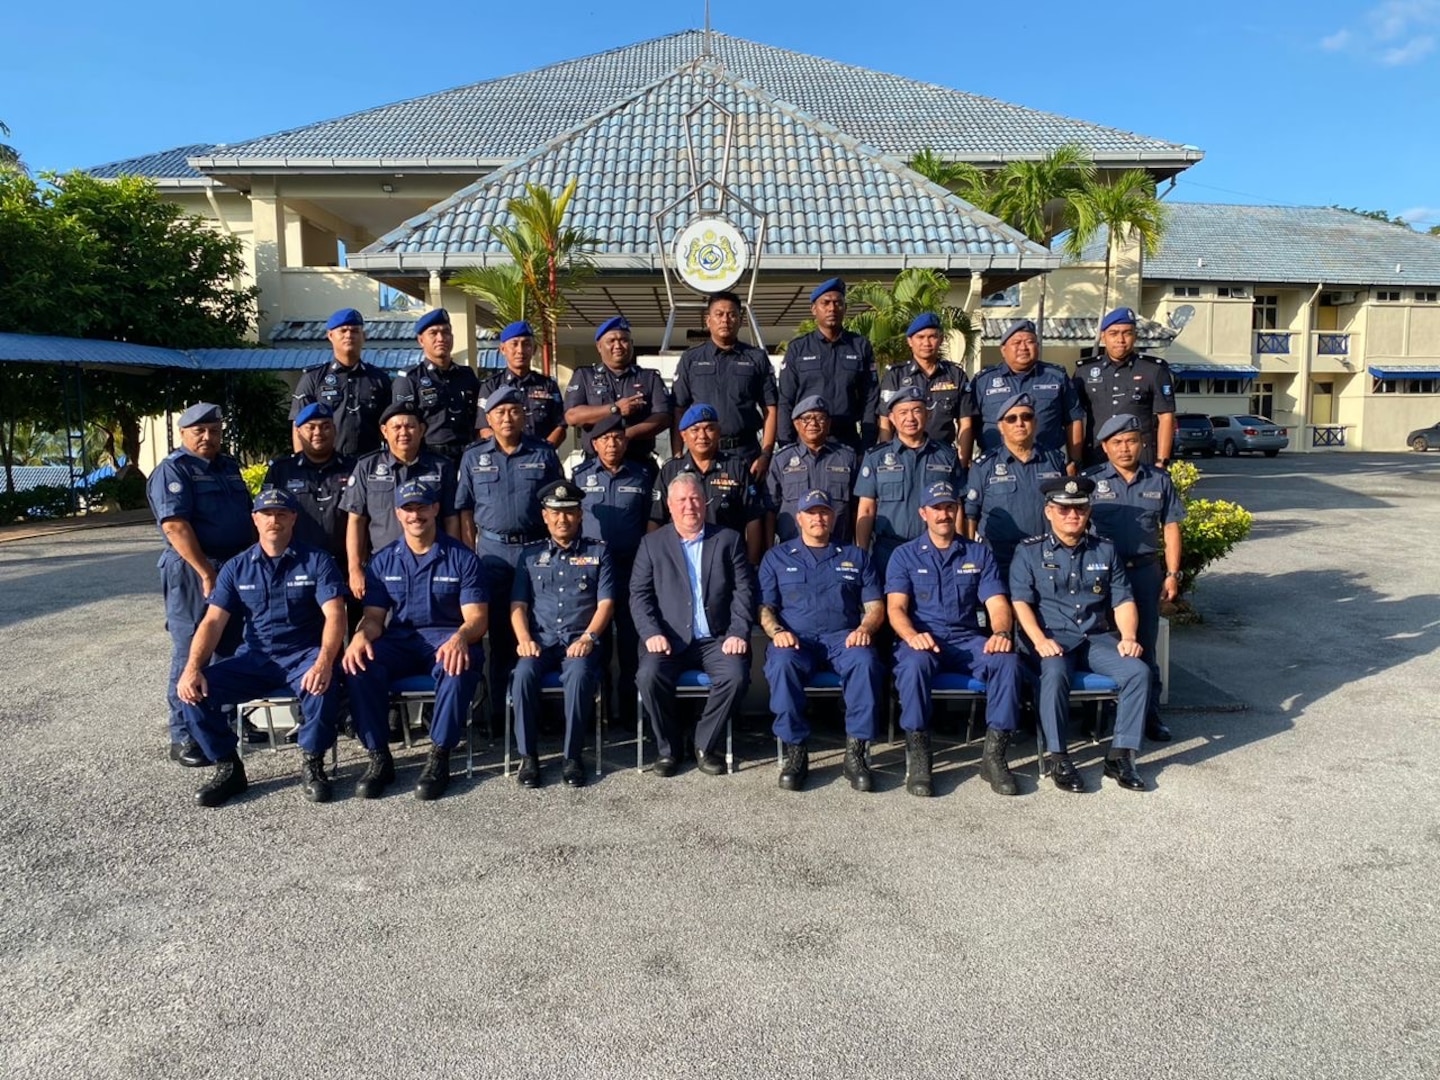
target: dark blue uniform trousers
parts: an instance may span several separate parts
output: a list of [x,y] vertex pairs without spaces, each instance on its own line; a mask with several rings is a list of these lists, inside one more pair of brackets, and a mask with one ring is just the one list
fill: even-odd
[[597,651],[593,650],[588,656],[575,658],[565,657],[566,646],[558,644],[542,648],[540,657],[521,657],[516,662],[511,685],[514,706],[516,749],[522,757],[538,755],[538,733],[544,676],[558,668],[561,674],[565,718],[564,757],[578,759],[583,748],[586,729],[594,722],[594,697],[601,680],[601,664]]
[[1164,563],[1158,558],[1147,565],[1128,567],[1126,571],[1137,607],[1138,622],[1137,639],[1143,650],[1141,659],[1150,670],[1150,696],[1146,707],[1148,712],[1157,712],[1161,687],[1161,676],[1158,661],[1157,645],[1160,613],[1160,597],[1165,571]]
[[[159,561],[166,626],[172,640],[172,653],[167,691],[169,736],[172,743],[184,743],[188,727],[183,705],[176,691],[179,678],[187,662],[194,635],[208,607],[198,574],[175,552],[167,550]],[[243,619],[231,618],[227,623],[215,653],[218,658],[229,657],[235,652],[242,638]]]
[[882,696],[885,673],[876,649],[871,646],[845,647],[845,641],[851,631],[841,630],[815,637],[798,637],[799,648],[785,649],[769,645],[763,670],[770,687],[770,707],[774,716],[773,733],[786,743],[801,743],[808,739],[811,731],[806,719],[806,699],[803,686],[815,673],[830,670],[840,675],[845,706],[845,728],[848,737],[869,741],[875,738],[877,708]]
[[1114,680],[1120,687],[1116,721],[1112,745],[1114,749],[1140,749],[1149,694],[1150,674],[1142,658],[1122,657],[1118,651],[1118,636],[1113,634],[1092,635],[1074,646],[1067,646],[1063,656],[1040,658],[1040,683],[1037,703],[1047,751],[1064,752],[1067,746],[1065,739],[1070,697],[1070,683],[1075,670],[1088,670]]
[[469,668],[459,676],[448,676],[435,659],[435,652],[443,637],[432,644],[418,634],[391,635],[385,634],[372,643],[375,656],[364,670],[355,675],[346,674],[351,713],[358,738],[367,751],[375,752],[388,748],[389,687],[393,681],[426,673],[436,680],[434,711],[430,731],[432,744],[447,751],[458,744],[465,730],[468,712],[482,677],[484,650],[480,644],[469,646]]
[[334,678],[327,693],[319,696],[301,692],[301,678],[315,664],[319,647],[297,652],[272,655],[243,648],[233,656],[216,661],[204,670],[209,693],[199,705],[182,705],[184,719],[190,734],[212,761],[221,760],[236,752],[237,736],[220,707],[279,693],[283,687],[298,698],[303,720],[299,732],[298,743],[308,755],[323,755],[336,742],[336,718],[339,701],[339,681]]
[[733,656],[722,652],[722,637],[693,641],[685,648],[667,655],[641,651],[637,673],[638,691],[650,721],[660,757],[679,757],[684,736],[675,709],[675,685],[680,672],[698,669],[705,671],[712,681],[707,700],[695,730],[696,752],[713,752],[727,719],[735,714],[748,687],[751,657],[749,653]]
[[608,667],[613,652],[618,676],[615,687],[615,710],[610,714],[633,726],[636,697],[636,674],[641,646],[629,601],[631,576],[633,568],[633,555],[624,560],[616,559],[612,561],[613,586],[615,598],[614,617],[605,637],[605,663]]
[[492,688],[491,713],[495,722],[503,724],[503,688],[507,686],[516,657],[517,644],[509,620],[510,601],[516,568],[523,551],[523,544],[508,544],[479,536],[476,549],[482,565],[490,613],[488,633],[490,647],[489,684]]
[[1008,731],[1016,728],[1024,675],[1019,656],[1015,652],[987,654],[983,650],[988,637],[981,635],[959,635],[951,637],[934,636],[941,652],[917,651],[902,642],[896,647],[895,680],[900,706],[900,725],[906,732],[928,730],[932,707],[931,683],[935,674],[942,671],[969,675],[985,683],[987,727]]

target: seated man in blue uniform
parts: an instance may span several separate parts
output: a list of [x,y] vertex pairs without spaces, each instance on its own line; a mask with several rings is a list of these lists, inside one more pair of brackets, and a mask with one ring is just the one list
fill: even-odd
[[[985,683],[987,731],[980,772],[997,794],[1014,795],[1017,790],[1005,756],[1017,720],[1023,674],[1013,643],[1013,614],[993,557],[983,545],[963,539],[956,530],[958,500],[953,486],[942,481],[927,488],[919,510],[926,532],[896,549],[885,576],[889,621],[898,639],[894,668],[901,723],[907,742],[906,790],[919,797],[932,795],[929,727],[932,705],[931,682],[942,671],[968,675]],[[978,615],[982,605],[988,618],[989,635],[980,629]]]
[[672,777],[678,767],[684,739],[675,710],[675,685],[680,672],[702,668],[713,682],[694,736],[698,768],[709,775],[723,775],[727,762],[714,751],[725,725],[738,713],[749,679],[749,641],[754,619],[754,578],[739,533],[706,523],[704,482],[695,473],[681,472],[671,481],[667,497],[671,522],[646,535],[637,552],[630,587],[636,625],[643,642],[636,682],[657,744],[656,776]]
[[[1127,789],[1145,790],[1133,764],[1134,753],[1140,746],[1149,695],[1149,673],[1137,638],[1138,614],[1124,567],[1114,545],[1088,531],[1094,482],[1085,477],[1048,479],[1042,484],[1047,531],[1024,541],[1016,551],[1009,578],[1016,619],[1038,655],[1041,672],[1038,705],[1053,782],[1063,791],[1084,792],[1083,782],[1068,754],[1067,735],[1071,675],[1077,670],[1089,670],[1113,679],[1120,686],[1117,722],[1103,772]],[[1118,634],[1109,629],[1112,618]]]
[[539,498],[548,539],[527,546],[516,571],[509,612],[519,654],[512,678],[516,745],[522,762],[516,779],[521,787],[536,788],[541,782],[538,736],[543,678],[558,667],[564,692],[565,727],[562,778],[566,786],[579,787],[586,783],[582,754],[585,733],[594,722],[595,692],[601,681],[600,641],[614,614],[614,582],[606,543],[582,536],[582,490],[572,483],[560,479],[540,491]]
[[[177,688],[189,732],[216,767],[213,777],[195,794],[199,806],[218,806],[247,789],[246,773],[237,752],[237,737],[220,708],[272,693],[282,685],[299,698],[303,719],[298,738],[304,753],[302,793],[312,802],[328,802],[332,796],[331,779],[325,773],[324,756],[336,740],[335,714],[338,703],[334,674],[345,636],[345,586],[335,562],[325,551],[292,543],[299,506],[295,498],[283,489],[263,490],[253,501],[253,518],[260,540],[223,565],[208,600],[208,609],[197,631]],[[207,667],[231,619],[244,620],[244,643],[234,655]]]
[[836,514],[827,492],[817,489],[801,497],[795,517],[800,536],[769,549],[760,565],[760,623],[771,643],[766,653],[765,674],[771,689],[770,706],[775,718],[773,731],[784,745],[779,785],[784,790],[801,790],[808,774],[808,728],[804,684],[816,673],[831,670],[840,675],[844,697],[847,741],[842,772],[856,791],[872,791],[873,783],[867,757],[886,675],[872,640],[885,621],[885,602],[876,569],[866,553],[854,545],[831,543]]
[[473,698],[481,680],[484,652],[481,642],[487,627],[487,598],[478,557],[461,542],[437,530],[441,492],[425,481],[406,481],[394,493],[402,537],[374,554],[367,566],[363,616],[342,658],[357,735],[371,760],[356,789],[360,798],[377,798],[396,777],[388,742],[388,699],[390,682],[415,675],[431,675],[436,681],[430,753],[414,792],[421,801],[439,798],[448,787],[450,753],[462,737]]

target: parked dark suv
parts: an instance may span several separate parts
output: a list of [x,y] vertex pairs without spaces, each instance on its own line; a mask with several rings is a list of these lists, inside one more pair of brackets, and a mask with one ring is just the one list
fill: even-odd
[[1176,432],[1173,453],[1175,457],[1198,454],[1209,459],[1215,455],[1218,445],[1210,419],[1205,414],[1189,413],[1176,413]]

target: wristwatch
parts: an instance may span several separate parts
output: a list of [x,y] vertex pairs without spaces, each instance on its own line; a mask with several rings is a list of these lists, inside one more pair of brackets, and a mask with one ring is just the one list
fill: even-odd
[[1182,574],[1180,571],[1167,571],[1164,576],[1167,578],[1173,578],[1177,579],[1181,578]]
[[610,407],[610,415],[620,415],[620,409],[618,404],[612,403]]
[[1007,630],[998,630],[992,632],[992,636],[1000,637],[1007,640],[1013,641],[1013,631]]

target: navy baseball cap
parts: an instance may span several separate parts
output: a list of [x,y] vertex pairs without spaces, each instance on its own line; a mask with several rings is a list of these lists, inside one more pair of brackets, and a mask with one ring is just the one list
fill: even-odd
[[302,408],[296,416],[293,426],[298,427],[317,419],[333,419],[334,413],[330,406],[320,402],[314,402]]
[[797,506],[797,511],[802,512],[818,508],[823,508],[833,511],[834,507],[831,498],[824,490],[817,489],[806,492],[800,499]]
[[440,494],[436,487],[431,483],[421,480],[410,480],[400,485],[395,491],[395,504],[397,508],[409,505],[432,505],[440,502]]
[[327,321],[326,326],[327,332],[346,326],[358,326],[364,328],[364,319],[360,312],[352,307],[336,311]]
[[941,481],[930,485],[925,489],[921,504],[924,507],[933,507],[946,504],[958,504],[959,500],[954,488],[950,483]]
[[253,511],[257,512],[269,510],[287,510],[293,512],[298,512],[299,506],[297,501],[291,493],[283,489],[277,488],[262,490],[255,498],[252,505]]

